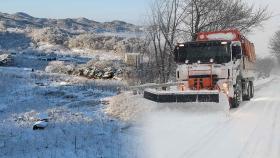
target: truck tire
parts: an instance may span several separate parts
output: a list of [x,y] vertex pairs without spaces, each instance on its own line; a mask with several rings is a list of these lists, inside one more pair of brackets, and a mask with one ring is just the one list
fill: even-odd
[[241,80],[238,80],[236,83],[235,87],[234,88],[234,96],[231,100],[230,98],[230,107],[233,108],[237,108],[240,104],[242,101],[242,95],[243,97],[242,88],[242,84]]
[[251,94],[252,90],[250,82],[245,82],[245,83],[244,87],[245,85],[245,90],[246,94],[243,93],[243,100],[245,101],[249,101],[251,97]]

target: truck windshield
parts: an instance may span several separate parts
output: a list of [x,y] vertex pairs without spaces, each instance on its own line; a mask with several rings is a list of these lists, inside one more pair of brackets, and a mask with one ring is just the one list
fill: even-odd
[[229,49],[230,47],[228,43],[227,44],[223,44],[219,41],[220,42],[209,42],[199,43],[197,42],[185,43],[184,46],[178,47],[175,50],[175,62],[180,63],[185,63],[186,59],[191,64],[199,61],[202,63],[209,63],[211,58],[212,60],[213,58],[213,62],[219,64],[226,63],[230,61],[231,57]]

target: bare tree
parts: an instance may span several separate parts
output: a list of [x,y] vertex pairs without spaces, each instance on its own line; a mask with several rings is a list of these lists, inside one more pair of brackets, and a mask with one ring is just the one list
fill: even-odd
[[280,30],[278,31],[277,31],[271,39],[270,41],[270,45],[271,53],[275,56],[277,57],[278,61],[279,64],[280,62]]
[[173,54],[174,46],[178,41],[195,40],[198,32],[205,31],[211,31],[231,29],[238,29],[244,33],[247,33],[251,31],[256,27],[260,26],[270,17],[267,12],[267,7],[255,9],[253,5],[249,5],[242,0],[156,0],[151,9],[151,13],[149,23],[148,35],[150,43],[150,53],[155,70],[160,79],[160,82],[165,82],[170,78],[173,68]]
[[6,32],[6,26],[4,22],[2,21],[0,21],[0,31],[4,32],[5,30]]
[[270,76],[271,72],[275,65],[275,60],[273,58],[269,57],[264,57],[266,58],[258,58],[256,63],[256,67],[257,77],[260,78],[265,78]]
[[162,82],[166,82],[169,78],[172,71],[173,50],[175,45],[178,34],[178,28],[182,21],[184,13],[184,10],[182,10],[180,0],[160,0],[155,2],[152,8],[152,15],[150,21],[150,26],[148,32],[148,37],[151,42],[150,46],[152,46],[150,50],[152,54],[155,61],[156,69],[161,83]]
[[186,32],[192,37],[192,41],[196,39],[196,33],[203,31],[211,31],[231,29],[239,29],[242,33],[247,33],[251,31],[256,27],[261,26],[264,21],[268,20],[270,16],[267,12],[267,7],[255,9],[253,5],[249,5],[242,0],[185,0],[185,6],[187,11],[184,18],[184,22],[186,26]]

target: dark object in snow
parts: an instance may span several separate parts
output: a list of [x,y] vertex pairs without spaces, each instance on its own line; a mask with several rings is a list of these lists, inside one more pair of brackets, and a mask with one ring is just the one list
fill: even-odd
[[137,95],[137,90],[133,90],[133,95]]
[[32,68],[23,68],[24,71],[27,71],[34,72],[34,69]]
[[117,88],[117,93],[118,95],[121,94],[122,91],[120,87]]
[[100,103],[104,105],[106,105],[110,104],[110,99],[108,98],[104,98],[100,100]]
[[12,58],[10,54],[0,54],[0,65],[5,65],[9,64],[12,60]]
[[45,86],[45,84],[44,83],[36,82],[35,84],[38,86]]
[[37,121],[33,126],[33,130],[42,130],[46,128],[48,124],[48,122],[44,121]]
[[39,113],[41,114],[38,114],[38,120],[40,121],[35,122],[33,126],[33,130],[42,130],[46,128],[48,124],[49,118],[48,114],[43,113]]

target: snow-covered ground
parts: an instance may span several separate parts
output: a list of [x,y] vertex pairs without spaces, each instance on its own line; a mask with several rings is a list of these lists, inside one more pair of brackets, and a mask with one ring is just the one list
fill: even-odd
[[[197,111],[181,110],[185,108],[167,108],[149,113],[143,118],[139,126],[135,127],[135,131],[142,130],[143,142],[145,148],[143,153],[146,154],[142,157],[153,158],[201,158],[205,157],[212,158],[246,158],[250,157],[259,158],[276,158],[280,157],[280,100],[280,84],[279,86],[280,77],[272,76],[273,77],[263,80],[256,81],[256,88],[255,97],[250,101],[243,102],[239,108],[230,110],[228,114],[217,111]],[[192,104],[193,107],[198,104]]]
[[[269,78],[256,81],[256,96],[249,102],[244,102],[239,108],[230,110],[224,98],[220,104],[192,104],[194,103],[176,105],[156,104],[143,98],[142,95],[133,95],[128,92],[115,97],[117,88],[123,84],[116,81],[95,81],[72,76],[46,73],[42,71],[48,63],[37,59],[32,53],[28,54],[16,54],[15,63],[17,67],[0,67],[0,158],[14,158],[21,157],[26,158],[39,157],[48,158],[65,157],[130,158],[159,158],[170,157],[174,158],[211,157],[216,158],[225,157],[240,158],[255,157],[263,157],[276,158],[280,157],[280,130],[278,113],[280,113],[279,102],[280,77],[274,75]],[[48,126],[43,130],[32,131],[33,124],[38,121],[39,114],[46,114],[49,118]],[[108,97],[111,101],[111,105],[101,105],[100,101]],[[115,54],[105,54],[103,59],[110,58]],[[82,56],[86,51],[75,50]],[[92,59],[96,54],[92,56],[85,56]]]
[[[116,89],[120,83],[113,81],[94,81],[76,77],[56,74],[49,74],[42,71],[36,71],[32,72],[31,69],[10,67],[0,67],[0,158],[11,158],[25,157],[23,158],[42,157],[50,158],[53,157],[82,157],[113,158],[134,157],[134,150],[127,150],[128,147],[133,147],[130,137],[132,137],[126,130],[128,125],[120,121],[108,117],[104,112],[104,106],[100,104],[100,99],[115,95]],[[37,121],[36,117],[42,113],[49,115],[49,122],[47,128],[43,130],[33,131],[31,126]]]
[[280,137],[276,133],[280,133],[280,128],[276,123],[280,123],[280,119],[277,113],[280,113],[279,98],[279,85],[280,77],[273,74],[270,78],[255,80],[255,97],[250,101],[243,102],[239,108],[229,110],[226,98],[223,98],[221,103],[203,103],[165,104],[157,103],[143,99],[142,95],[133,95],[129,92],[116,96],[111,99],[111,104],[106,107],[107,114],[125,121],[134,120],[134,125],[128,130],[136,136],[142,141],[134,141],[140,144],[136,150],[141,152],[141,157],[150,158],[192,158],[211,157],[215,158],[230,157],[234,158],[241,157],[270,157],[275,158],[280,156]]

